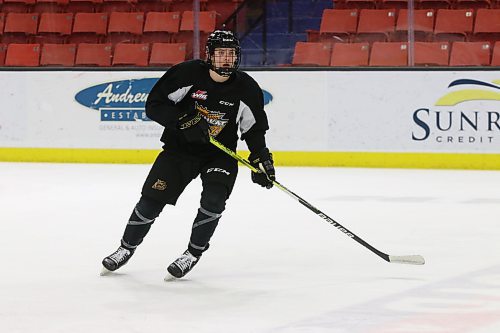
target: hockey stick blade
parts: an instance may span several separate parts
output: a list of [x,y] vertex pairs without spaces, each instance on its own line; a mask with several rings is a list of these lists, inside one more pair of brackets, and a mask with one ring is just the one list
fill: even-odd
[[394,263],[406,264],[417,265],[421,265],[425,264],[425,259],[420,255],[413,255],[399,256],[395,256],[389,255],[389,262]]
[[110,271],[104,267],[102,267],[102,269],[100,273],[100,276],[105,276],[110,275],[111,271]]
[[[393,263],[411,264],[418,265],[422,265],[426,262],[423,257],[419,255],[397,256],[391,256],[377,249],[368,243],[348,229],[299,196],[277,181],[273,179],[268,178],[273,184],[277,188],[284,192],[314,213],[350,238],[357,242],[381,258],[388,262]],[[263,171],[255,167],[242,157],[233,151],[223,145],[212,137],[210,137],[210,142],[215,146],[253,171],[257,173],[262,173]]]

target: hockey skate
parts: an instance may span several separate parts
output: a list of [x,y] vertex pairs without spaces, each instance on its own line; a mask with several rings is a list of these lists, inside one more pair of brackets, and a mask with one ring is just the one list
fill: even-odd
[[168,272],[164,280],[167,281],[171,281],[176,279],[181,278],[187,274],[196,264],[199,260],[200,257],[193,256],[187,249],[183,254],[168,266],[167,271]]
[[135,250],[126,248],[121,245],[115,252],[108,256],[103,259],[102,263],[103,269],[100,275],[102,276],[108,273],[116,270],[126,264],[133,254]]

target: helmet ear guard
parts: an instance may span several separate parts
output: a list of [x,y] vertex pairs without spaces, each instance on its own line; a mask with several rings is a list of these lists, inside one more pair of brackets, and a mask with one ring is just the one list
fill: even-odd
[[[241,50],[238,38],[231,31],[223,30],[216,30],[208,36],[206,47],[206,54],[207,58],[206,61],[210,68],[218,74],[222,76],[229,76],[238,69],[240,63],[241,57]],[[214,60],[215,56],[215,50],[218,48],[233,48],[235,51],[235,58],[233,63],[231,67],[217,67]]]

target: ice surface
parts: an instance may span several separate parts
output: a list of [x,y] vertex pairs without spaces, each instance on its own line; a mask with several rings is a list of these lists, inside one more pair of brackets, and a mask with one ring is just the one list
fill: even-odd
[[199,204],[200,182],[196,179],[181,197],[176,207],[166,207],[132,260],[117,273],[103,277],[99,276],[102,258],[116,249],[131,210],[139,198],[140,188],[150,165],[44,164],[0,163],[0,235],[1,239],[0,286],[0,331],[8,333],[25,332],[47,333],[172,332],[269,332],[422,333],[458,332],[499,333],[500,327],[500,171],[472,171],[323,168],[277,168],[278,180],[375,247],[391,255],[421,254],[427,259],[424,266],[388,264],[277,189],[265,190],[251,183],[248,170],[241,168],[237,183],[208,251],[186,279],[168,283],[163,281],[167,265],[185,250],[192,222]]

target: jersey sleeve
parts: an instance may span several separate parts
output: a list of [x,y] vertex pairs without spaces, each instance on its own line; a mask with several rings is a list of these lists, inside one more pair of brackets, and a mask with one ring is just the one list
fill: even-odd
[[241,100],[238,113],[239,117],[238,119],[241,135],[241,139],[245,140],[250,152],[257,152],[266,147],[265,134],[269,128],[267,116],[264,109],[264,101],[262,89],[259,86],[250,76],[248,76],[249,82],[246,88],[246,96]]
[[190,74],[188,69],[183,64],[179,64],[170,68],[159,80],[152,89],[146,102],[146,115],[152,120],[162,125],[166,128],[172,129],[176,127],[178,120],[182,115],[180,109],[177,105],[187,94],[192,87],[185,79]]

